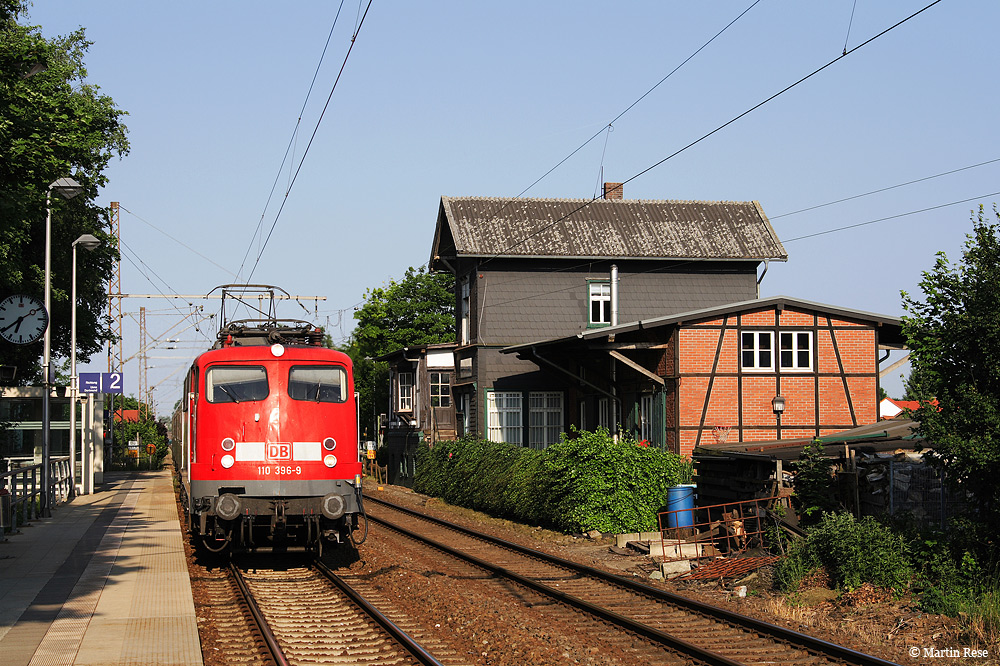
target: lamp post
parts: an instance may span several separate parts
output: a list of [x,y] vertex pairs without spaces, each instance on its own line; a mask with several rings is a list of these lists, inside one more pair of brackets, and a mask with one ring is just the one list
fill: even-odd
[[772,399],[772,408],[776,417],[777,425],[777,439],[781,440],[781,416],[785,409],[785,398],[779,394]]
[[52,328],[51,299],[51,195],[54,190],[65,198],[70,199],[82,191],[82,187],[73,178],[60,178],[49,185],[46,197],[46,217],[44,271],[44,306],[49,315],[49,324],[46,328],[43,338],[43,375],[42,428],[42,515],[48,518],[51,514],[50,479],[51,430],[50,427],[50,391],[54,378],[51,366],[51,332]]
[[[75,493],[76,481],[76,417],[78,390],[78,377],[76,369],[76,340],[77,330],[76,307],[77,303],[76,290],[77,245],[81,246],[84,250],[92,251],[101,245],[101,241],[91,234],[83,234],[72,243],[71,303],[71,343],[70,360],[71,364],[70,387],[70,453],[71,493]],[[86,479],[90,460],[90,455],[83,454],[84,463],[81,478],[81,483],[84,493],[89,492],[90,486]]]

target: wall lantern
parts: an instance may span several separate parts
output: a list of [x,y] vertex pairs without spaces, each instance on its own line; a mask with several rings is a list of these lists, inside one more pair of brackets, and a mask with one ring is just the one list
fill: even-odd
[[785,409],[785,397],[779,394],[772,399],[772,408],[776,417],[777,435],[777,440],[781,440],[781,416]]

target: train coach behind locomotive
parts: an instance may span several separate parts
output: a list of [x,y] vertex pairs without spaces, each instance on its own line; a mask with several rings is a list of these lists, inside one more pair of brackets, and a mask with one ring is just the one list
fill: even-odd
[[322,333],[304,321],[268,319],[242,320],[222,325],[216,345],[196,358],[184,380],[184,397],[174,419],[180,430],[179,449],[175,454],[182,480],[182,494],[192,535],[211,551],[301,547],[321,552],[324,543],[343,543],[352,538],[362,516],[361,482],[362,474],[357,427],[358,419],[351,360],[346,354],[321,346]]

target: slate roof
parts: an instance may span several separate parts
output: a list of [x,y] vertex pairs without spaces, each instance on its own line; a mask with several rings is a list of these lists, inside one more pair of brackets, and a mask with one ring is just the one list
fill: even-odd
[[442,196],[429,267],[433,271],[441,268],[440,259],[452,257],[593,258],[707,260],[787,260],[787,254],[758,202],[705,202],[616,199],[525,199]]

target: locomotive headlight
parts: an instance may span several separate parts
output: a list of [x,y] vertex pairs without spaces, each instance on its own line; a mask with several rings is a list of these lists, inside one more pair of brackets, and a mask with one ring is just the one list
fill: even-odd
[[232,451],[235,447],[235,443],[233,439],[229,437],[225,437],[221,442],[221,446],[224,451]]
[[328,451],[333,451],[336,446],[336,441],[333,437],[329,437],[323,440],[323,447]]
[[333,454],[329,454],[324,457],[323,461],[326,466],[331,468],[335,467],[338,462],[336,456],[332,455]]
[[225,454],[221,459],[221,464],[224,468],[228,469],[233,466],[235,461],[233,455]]

